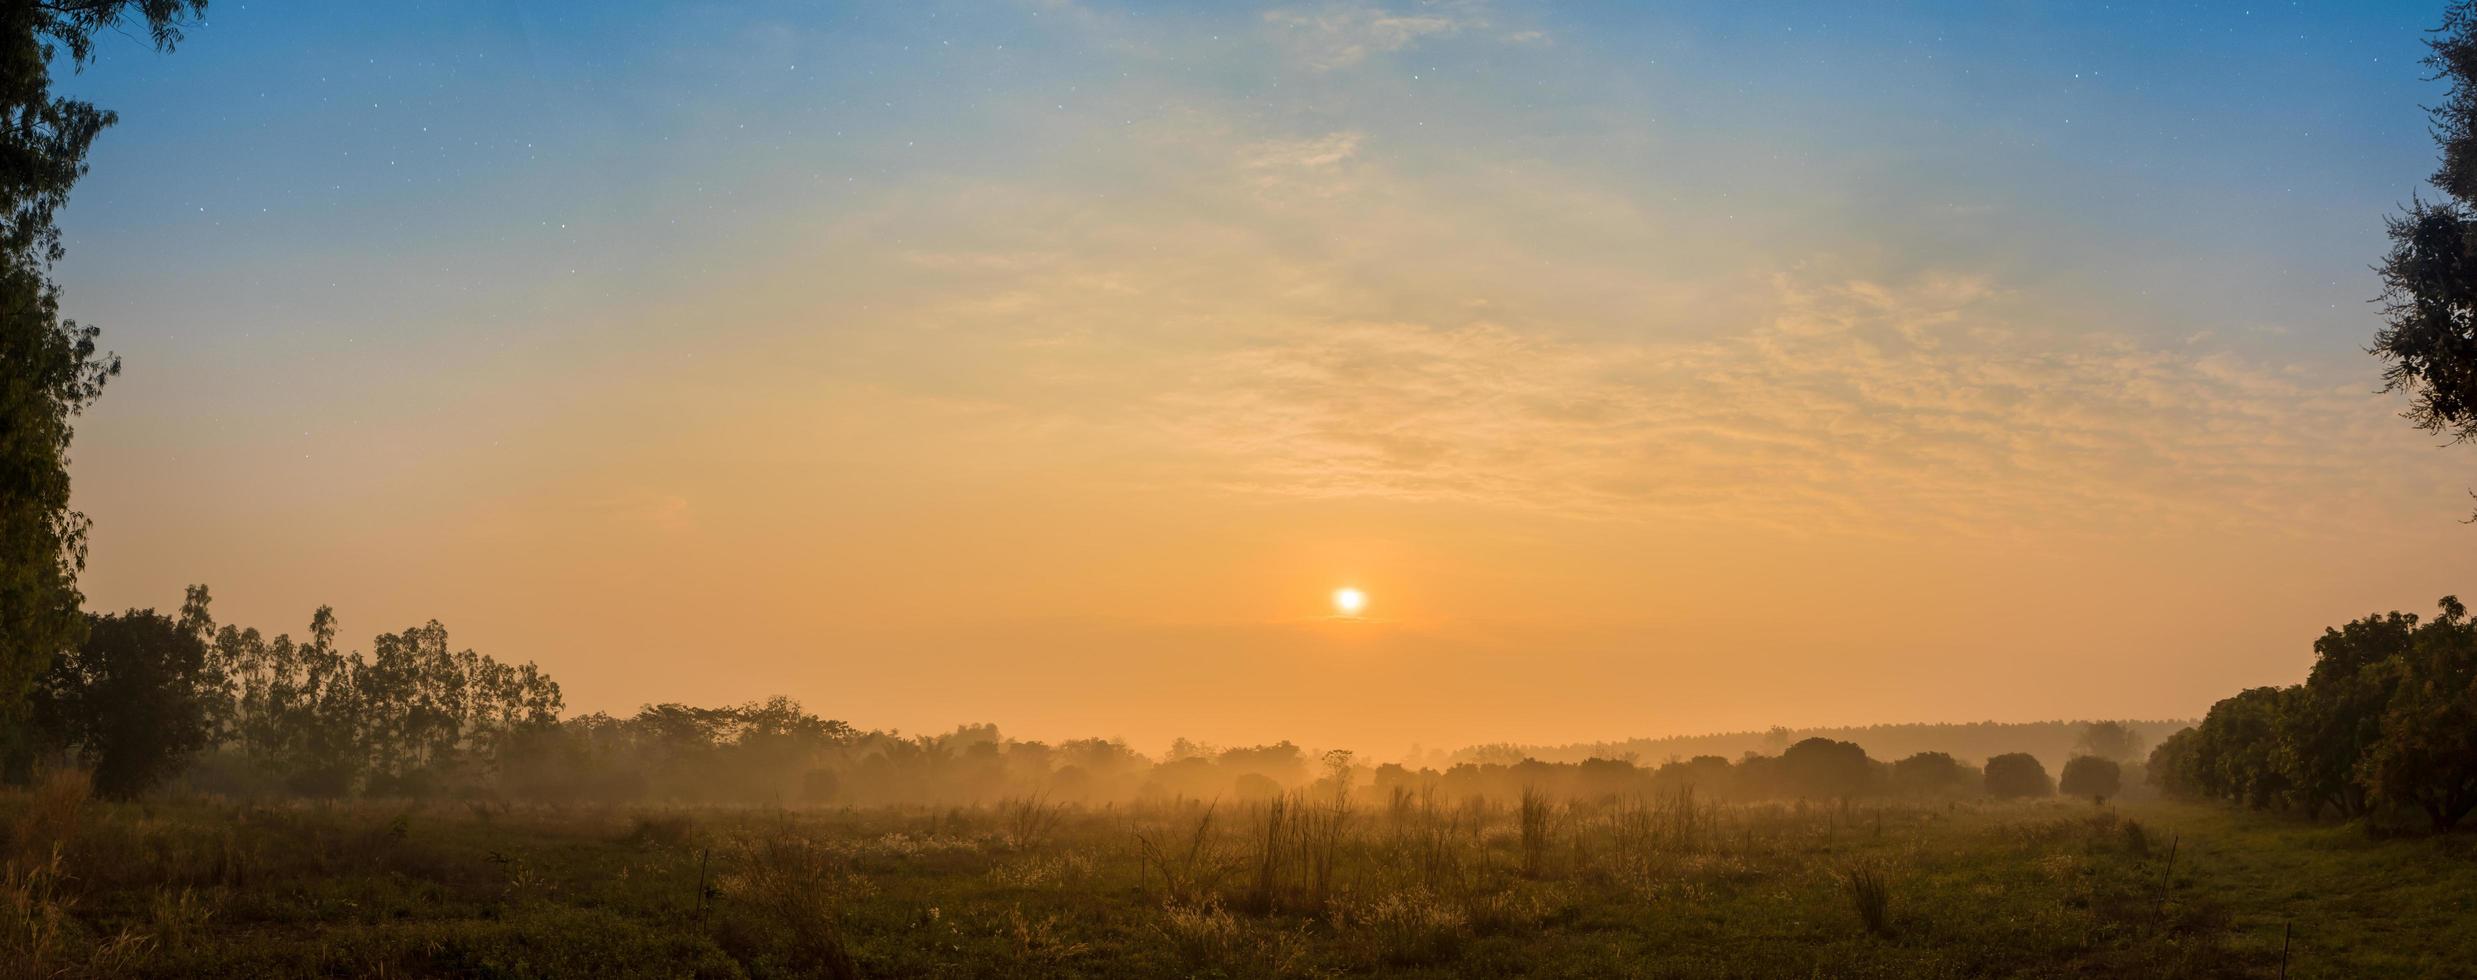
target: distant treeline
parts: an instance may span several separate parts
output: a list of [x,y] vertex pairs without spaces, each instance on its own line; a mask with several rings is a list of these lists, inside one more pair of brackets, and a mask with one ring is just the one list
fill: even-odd
[[2437,618],[2421,623],[2416,615],[2397,612],[2368,617],[2328,630],[2315,643],[2316,661],[2303,685],[2249,689],[2214,705],[2202,722],[2161,741],[2148,760],[2149,778],[2168,795],[2222,800],[2257,808],[2293,809],[2311,817],[2327,811],[2351,818],[2381,817],[2395,810],[2421,814],[2436,831],[2451,829],[2477,807],[2477,629],[2456,597],[2444,597]]
[[[1555,762],[1626,758],[1650,760],[1702,756],[1738,757],[1747,753],[1777,754],[1796,742],[1813,737],[1859,743],[1883,758],[1899,758],[1922,752],[1946,752],[1962,758],[1983,759],[2015,751],[2030,754],[2050,766],[2061,766],[2088,748],[2082,742],[2091,720],[2036,722],[1907,723],[1860,726],[1792,728],[1558,745],[1484,744],[1457,750],[1442,762],[1509,762],[1529,758]],[[2128,720],[2120,722],[2144,745],[2154,745],[2167,736],[2194,723],[2188,719],[2169,720]]]
[[[2077,757],[2061,773],[2069,795],[2113,796],[2146,743],[2146,723],[2107,722],[2029,726],[2011,746],[1979,756],[1923,747],[1883,762],[1855,741],[1816,736],[1790,742],[1774,734],[1771,752],[1671,754],[1653,763],[1633,749],[1569,760],[1540,759],[1489,746],[1445,766],[1367,765],[1348,751],[1313,753],[1288,741],[1224,749],[1181,740],[1156,759],[1111,738],[1047,742],[1006,738],[994,726],[970,725],[932,736],[857,729],[783,698],[726,708],[652,704],[625,718],[599,713],[565,718],[559,685],[532,664],[508,664],[453,646],[438,622],[377,636],[368,654],[339,647],[333,611],[318,609],[303,640],[214,622],[208,590],[194,586],[175,616],[148,610],[91,616],[84,644],[56,659],[35,690],[31,729],[13,740],[9,768],[20,777],[45,764],[89,767],[99,792],[126,798],[172,781],[189,790],[247,797],[440,796],[579,803],[962,804],[1024,796],[1090,804],[1151,798],[1256,799],[1291,791],[1436,793],[1448,797],[1689,795],[1716,800],[2054,794],[2059,785],[2032,749]],[[1919,732],[1971,732],[1951,746],[1987,745],[2005,726],[1886,726],[1892,744],[1918,746]],[[1653,740],[1641,746],[1688,747],[1694,740]]]

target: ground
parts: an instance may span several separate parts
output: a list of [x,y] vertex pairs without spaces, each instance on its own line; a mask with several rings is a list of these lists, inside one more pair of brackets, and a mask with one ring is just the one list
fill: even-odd
[[1084,809],[1023,800],[982,807],[807,810],[383,803],[89,802],[65,782],[1,796],[0,976],[796,977],[801,976],[1403,976],[1950,977],[2281,976],[2295,977],[2466,976],[2477,961],[2477,836],[2375,837],[2361,827],[2199,805],[1981,801],[1720,805],[1683,800],[1450,805],[1414,798],[1209,805],[1188,800]]

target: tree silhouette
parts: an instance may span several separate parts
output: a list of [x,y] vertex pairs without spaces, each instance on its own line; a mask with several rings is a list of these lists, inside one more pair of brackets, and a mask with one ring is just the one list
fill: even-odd
[[1948,753],[1932,751],[1917,753],[1893,763],[1892,781],[1904,793],[1929,795],[1959,791],[1978,782],[1978,775]]
[[207,669],[206,648],[195,626],[146,610],[132,610],[122,614],[91,617],[86,641],[76,650],[57,658],[38,686],[33,706],[38,728],[48,746],[71,753],[92,770],[96,792],[112,798],[131,798],[178,773],[210,740],[207,686],[200,682]]
[[1808,738],[1789,746],[1779,758],[1780,770],[1789,792],[1802,797],[1845,800],[1859,795],[1868,788],[1873,766],[1862,747],[1854,743],[1821,738]]

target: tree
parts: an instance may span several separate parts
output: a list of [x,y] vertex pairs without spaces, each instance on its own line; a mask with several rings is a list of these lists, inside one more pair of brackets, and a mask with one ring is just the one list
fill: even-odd
[[2092,797],[2094,803],[2104,803],[2107,798],[2118,794],[2121,788],[2121,767],[2115,760],[2081,754],[2069,759],[2061,774],[2059,790],[2063,795]]
[[71,752],[94,771],[94,788],[105,797],[132,798],[178,773],[209,740],[210,715],[205,646],[196,629],[149,609],[91,618],[85,644],[56,660],[38,687],[34,705],[39,730],[51,746]]
[[2199,728],[2197,752],[2200,785],[2208,795],[2258,809],[2285,802],[2293,785],[2277,757],[2279,720],[2290,712],[2288,706],[2298,696],[2276,687],[2252,688],[2214,704]]
[[2027,753],[2008,753],[1995,756],[1987,760],[1984,777],[1986,790],[1990,795],[2000,798],[2046,797],[2054,794],[2055,786],[2040,761]]
[[57,0],[8,4],[0,10],[0,177],[0,750],[17,776],[26,769],[22,738],[27,694],[55,655],[77,646],[86,626],[76,581],[86,558],[87,518],[71,508],[68,457],[75,419],[119,369],[117,358],[98,352],[97,329],[61,318],[50,268],[64,254],[54,216],[85,169],[88,149],[114,116],[85,102],[52,96],[50,66],[63,48],[70,66],[83,67],[91,59],[95,34],[134,23],[163,51],[173,48],[186,21],[203,13],[205,0]]
[[2140,758],[2143,747],[2143,739],[2139,732],[2123,722],[2110,720],[2089,723],[2076,738],[2076,750],[2077,754],[2124,762]]
[[2372,805],[2361,772],[2365,755],[2382,735],[2382,721],[2399,673],[2386,665],[2408,653],[2417,635],[2418,617],[2397,612],[2380,616],[2370,616],[2327,631],[2315,643],[2316,661],[2303,688],[2282,700],[2274,759],[2294,794],[2312,816],[2327,805],[2347,817],[2363,816]]
[[2197,728],[2187,727],[2170,736],[2153,749],[2145,766],[2146,780],[2164,795],[2182,799],[2197,799],[2209,795],[2202,782],[2198,756],[2199,734]]
[[1845,800],[1859,795],[1868,788],[1873,765],[1862,747],[1854,743],[1813,736],[1788,747],[1779,758],[1779,770],[1788,791],[1802,797]]
[[2424,811],[2436,832],[2450,829],[2477,807],[2477,629],[2456,597],[2444,597],[2440,614],[2418,631],[2410,652],[2387,662],[2396,686],[2381,721],[2381,737],[2369,748],[2362,773],[2370,788],[2388,799]]
[[1892,781],[1901,792],[1918,795],[1932,795],[1959,791],[1978,782],[1977,774],[1946,752],[1919,752],[1893,763]]
[[2429,180],[2449,198],[2442,202],[2414,201],[2387,225],[2392,248],[2379,267],[2384,286],[2384,325],[2368,351],[2386,361],[2384,390],[2408,393],[2412,405],[2402,414],[2423,430],[2450,434],[2456,441],[2477,437],[2477,224],[2470,208],[2477,203],[2477,4],[2459,0],[2446,7],[2441,25],[2429,40],[2426,64],[2448,87],[2447,97],[2429,110],[2431,129],[2441,148],[2441,163]]

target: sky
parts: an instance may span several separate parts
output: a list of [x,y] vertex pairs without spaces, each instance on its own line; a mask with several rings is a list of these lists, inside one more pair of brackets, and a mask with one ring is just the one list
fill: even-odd
[[[173,55],[121,41],[61,87],[119,112],[65,215],[64,306],[125,360],[74,446],[75,503],[91,517],[90,608],[176,607],[185,583],[209,583],[220,620],[297,633],[328,603],[353,641],[438,618],[458,645],[549,669],[575,712],[790,696],[852,724],[924,732],[987,721],[1016,736],[1401,749],[1875,722],[2194,716],[2238,688],[2300,681],[2321,628],[2477,586],[2476,452],[2410,428],[2370,356],[2384,218],[2422,192],[2436,157],[2420,107],[2440,96],[2417,62],[2435,4],[1668,4],[1373,0],[1267,5],[1049,0],[877,3],[218,3]],[[1365,593],[1359,615],[1336,615],[1338,588]]]

